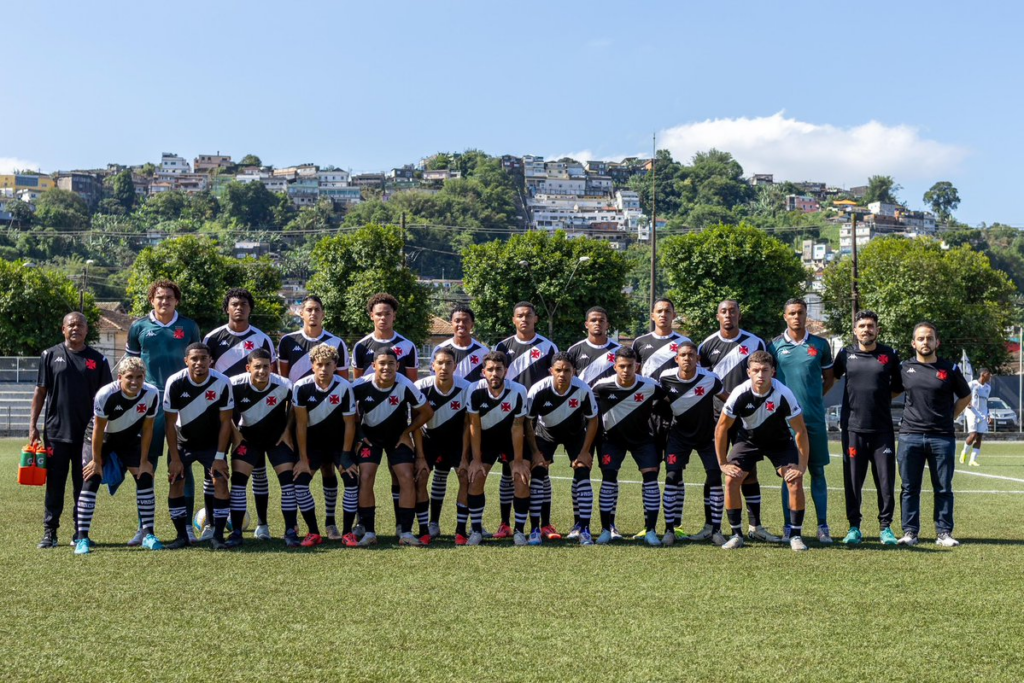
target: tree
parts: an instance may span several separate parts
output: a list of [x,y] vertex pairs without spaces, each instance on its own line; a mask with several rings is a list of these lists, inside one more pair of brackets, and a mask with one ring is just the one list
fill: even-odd
[[233,181],[225,185],[222,196],[222,208],[224,217],[235,227],[249,228],[266,227],[273,224],[275,207],[279,204],[279,197],[268,190],[264,184],[260,182],[241,183]]
[[6,211],[11,214],[11,224],[14,228],[31,226],[35,217],[33,210],[30,204],[19,199],[12,199],[6,203]]
[[181,212],[181,217],[184,219],[204,223],[216,219],[220,211],[220,207],[216,197],[208,190],[204,190],[188,196],[186,203]]
[[864,197],[864,203],[869,204],[875,202],[879,202],[891,204],[899,204],[897,193],[902,189],[900,185],[896,184],[893,178],[890,176],[875,175],[868,178],[868,188]]
[[[538,230],[514,235],[506,241],[498,240],[465,248],[463,252],[464,288],[472,297],[479,336],[494,343],[512,334],[511,323],[514,303],[523,300],[533,301],[540,317],[539,328],[546,337],[551,319],[550,310],[555,312],[552,339],[562,349],[581,339],[585,311],[592,306],[602,306],[607,310],[613,328],[624,328],[630,323],[627,299],[623,291],[626,284],[627,260],[606,242],[583,237],[570,239],[562,230],[550,235]],[[588,257],[589,261],[580,263],[580,257]],[[568,279],[575,269],[571,284]]]
[[934,212],[941,222],[945,222],[950,219],[954,210],[959,206],[960,200],[957,189],[948,181],[938,181],[923,195],[923,201],[929,204]]
[[721,225],[696,233],[669,237],[659,244],[660,267],[665,271],[670,288],[668,296],[673,299],[685,330],[696,339],[702,339],[719,328],[715,316],[718,302],[728,297],[739,301],[742,313],[741,327],[764,338],[771,338],[782,329],[782,307],[786,299],[803,294],[807,273],[793,249],[777,239],[749,225],[742,224],[738,226]]
[[[966,351],[974,364],[998,368],[1007,360],[1004,329],[1011,323],[1014,288],[1005,274],[992,268],[987,257],[966,246],[944,250],[938,240],[886,238],[871,241],[859,253],[859,277],[860,307],[878,313],[882,339],[908,358],[912,353],[910,343],[913,327],[918,321],[928,320],[937,326],[942,345],[940,355],[953,359],[959,358],[961,348]],[[847,339],[851,336],[850,278],[852,265],[848,258],[831,264],[825,271],[823,300],[829,329]]]
[[362,338],[372,327],[365,309],[366,301],[376,292],[389,292],[399,301],[396,327],[402,334],[418,345],[427,339],[430,322],[430,292],[404,264],[405,236],[399,227],[369,224],[351,233],[322,238],[314,247],[310,259],[313,275],[307,284],[308,291],[321,297],[325,308],[325,329],[350,340]]
[[148,197],[138,210],[139,214],[150,227],[162,222],[179,220],[188,204],[188,196],[180,190],[162,192]]
[[280,273],[268,259],[236,259],[219,253],[216,242],[208,237],[188,235],[163,241],[159,245],[143,249],[136,259],[129,272],[127,291],[132,313],[140,316],[146,314],[150,308],[147,296],[149,284],[158,278],[168,278],[176,282],[182,290],[181,313],[196,320],[202,330],[207,331],[225,323],[225,316],[222,309],[223,298],[227,290],[234,287],[245,287],[253,294],[256,304],[252,317],[253,323],[265,332],[272,333],[279,330],[284,307],[277,293],[281,286]]
[[247,154],[238,162],[238,166],[243,167],[249,166],[253,166],[262,167],[262,163],[261,158],[253,154]]
[[121,205],[126,213],[130,213],[133,209],[137,198],[133,181],[131,171],[126,169],[115,175],[111,184],[111,191],[112,197],[120,205]]
[[[62,340],[61,331],[62,319],[67,313],[79,309],[79,291],[75,284],[59,271],[42,268],[30,268],[21,262],[0,261],[0,355],[15,356],[33,356]],[[100,317],[90,292],[85,294],[85,314],[90,326],[88,341],[96,341],[98,334],[96,323]]]
[[84,199],[74,192],[58,189],[53,189],[43,192],[36,204],[36,217],[38,225],[59,229],[81,230],[88,227],[90,220],[89,208]]

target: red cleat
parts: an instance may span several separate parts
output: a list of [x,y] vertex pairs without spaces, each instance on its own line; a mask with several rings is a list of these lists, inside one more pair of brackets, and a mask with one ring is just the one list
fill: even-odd
[[468,541],[467,537],[461,534],[455,534],[455,545],[467,545]]
[[557,532],[556,528],[552,525],[548,525],[541,528],[541,534],[543,539],[548,540],[561,540],[562,538],[561,534]]
[[300,543],[301,547],[312,547],[323,544],[323,538],[318,534],[311,533],[306,535],[306,537]]
[[502,523],[494,534],[492,538],[498,539],[502,539],[509,538],[513,536],[513,531],[508,524]]
[[347,547],[357,547],[358,543],[358,538],[354,533],[350,532],[343,536],[341,540],[343,544]]
[[429,534],[425,534],[420,537],[420,542],[425,546],[429,545],[433,539]]

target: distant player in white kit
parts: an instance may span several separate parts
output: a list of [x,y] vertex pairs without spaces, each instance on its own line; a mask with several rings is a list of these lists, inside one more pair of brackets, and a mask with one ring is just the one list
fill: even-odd
[[965,412],[968,435],[958,461],[963,464],[967,458],[968,452],[970,452],[969,466],[980,467],[977,459],[980,453],[983,435],[988,432],[989,409],[988,402],[992,388],[990,384],[991,374],[987,368],[981,368],[978,379],[970,381],[969,386],[971,390],[971,401]]

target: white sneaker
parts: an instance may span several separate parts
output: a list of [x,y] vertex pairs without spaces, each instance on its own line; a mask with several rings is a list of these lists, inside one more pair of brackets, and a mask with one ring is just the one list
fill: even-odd
[[830,530],[827,524],[825,525],[819,525],[817,533],[817,538],[820,543],[826,545],[832,544],[833,540],[830,534]]
[[706,524],[701,531],[691,535],[687,538],[691,541],[702,541],[711,540],[713,533],[711,524]]
[[727,541],[723,533],[719,530],[713,532],[710,539],[713,544],[720,547],[724,545]]
[[[135,534],[132,539],[127,542],[127,546],[132,547],[139,547],[144,539],[146,534],[141,527],[140,527]],[[192,532],[192,527],[188,526],[187,528],[190,533]],[[190,541],[192,540],[192,536],[190,536]],[[74,540],[72,543],[74,544]]]
[[434,522],[428,522],[428,533],[431,539],[439,537],[441,535],[441,531],[438,523]]
[[910,532],[906,532],[897,542],[898,545],[915,546],[919,543],[919,539],[916,533]]
[[752,540],[756,540],[771,543],[779,543],[783,540],[772,534],[762,525],[752,526],[752,525],[748,527],[748,537]]
[[938,534],[935,543],[940,546],[950,548],[960,546],[959,542],[948,533],[944,532]]
[[524,532],[520,531],[515,531],[513,537],[513,541],[515,546],[525,546],[528,544],[528,540]]
[[254,532],[254,538],[257,540],[271,540],[272,538],[268,525],[263,524],[257,526]]
[[737,533],[730,538],[723,544],[720,547],[725,550],[730,550],[742,548],[745,544],[742,535]]
[[377,545],[378,542],[376,534],[372,532],[366,532],[363,536],[358,542],[356,547],[367,547]]
[[468,538],[466,545],[469,546],[478,546],[482,544],[483,536],[481,532],[472,532]]
[[789,543],[792,550],[795,551],[805,551],[809,549],[800,536],[791,536]]
[[398,537],[398,544],[401,546],[414,546],[418,547],[424,545],[419,538],[414,535],[410,532],[405,532]]
[[208,541],[212,539],[214,535],[214,528],[210,525],[205,525],[201,534],[198,539],[199,542],[204,542]]

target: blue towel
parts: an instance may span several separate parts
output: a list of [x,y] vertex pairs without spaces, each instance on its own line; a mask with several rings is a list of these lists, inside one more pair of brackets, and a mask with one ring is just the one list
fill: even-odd
[[110,452],[107,457],[104,464],[101,485],[104,484],[108,485],[110,495],[114,495],[116,491],[124,481],[127,469],[115,452]]

